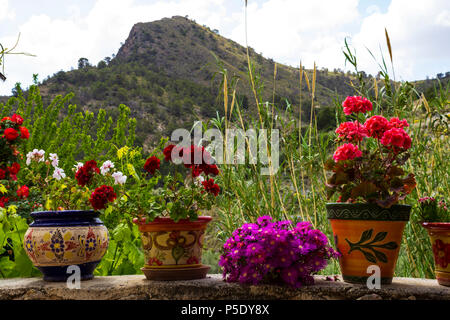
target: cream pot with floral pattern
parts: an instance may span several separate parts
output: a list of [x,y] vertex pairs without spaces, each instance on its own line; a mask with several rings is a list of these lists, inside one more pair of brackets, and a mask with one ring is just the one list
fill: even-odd
[[80,276],[80,280],[88,280],[93,278],[93,272],[106,252],[108,247],[109,238],[107,229],[98,217],[99,213],[95,211],[79,211],[75,210],[71,211],[51,211],[33,212],[31,215],[34,220],[30,225],[24,237],[24,246],[27,254],[33,263],[43,274],[46,281],[66,281],[68,277],[79,271]]

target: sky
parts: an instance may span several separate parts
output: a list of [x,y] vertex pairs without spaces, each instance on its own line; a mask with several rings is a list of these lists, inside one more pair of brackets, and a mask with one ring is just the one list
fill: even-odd
[[[377,63],[381,61],[381,52],[387,60],[388,54],[385,37],[385,27],[388,31],[393,53],[393,63],[396,80],[416,80],[434,77],[438,73],[450,71],[450,0],[338,0],[248,0],[247,13],[247,44],[266,57],[285,64],[297,67],[300,63],[309,69],[316,63],[319,68],[351,70],[342,53],[345,38],[356,52],[360,70],[374,75],[379,71]],[[31,84],[33,74],[38,74],[41,81],[59,71],[76,68],[79,57],[85,57],[93,64],[117,52],[120,46],[126,39],[133,25],[139,22],[149,22],[177,15],[187,16],[198,23],[218,30],[221,35],[245,46],[245,6],[243,0],[15,0],[0,0],[0,43],[6,48],[13,47],[20,33],[20,39],[15,51],[30,53],[36,56],[6,55],[4,63],[6,82],[0,82],[0,95],[9,95],[16,82],[20,82],[24,88]],[[369,54],[368,49],[374,54],[375,59]]]

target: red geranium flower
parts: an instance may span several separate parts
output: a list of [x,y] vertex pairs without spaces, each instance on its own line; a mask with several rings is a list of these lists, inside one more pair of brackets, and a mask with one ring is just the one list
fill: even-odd
[[144,165],[144,170],[145,170],[151,174],[154,175],[155,171],[159,169],[160,167],[160,159],[155,156],[150,156],[146,161]]
[[401,120],[400,121],[398,117],[392,117],[389,122],[390,128],[397,128],[402,129],[409,126],[406,119]]
[[367,131],[369,136],[374,138],[381,139],[383,136],[384,132],[390,129],[390,125],[387,119],[382,116],[375,115],[366,120],[364,126]]
[[201,168],[206,175],[211,175],[215,176],[219,174],[219,170],[217,166],[218,165],[212,164],[203,164],[202,163]]
[[364,126],[359,123],[358,121],[353,121],[355,122],[347,122],[341,123],[341,125],[335,131],[338,136],[344,140],[350,142],[358,141],[362,141],[364,137],[367,137],[368,135],[367,131]]
[[362,155],[362,153],[357,146],[350,143],[348,143],[338,147],[333,156],[333,157],[336,163],[337,162],[343,160],[351,160],[355,158],[363,156]]
[[0,197],[0,207],[4,208],[6,204],[7,202],[8,204],[9,199],[10,198],[6,197],[2,196],[4,197]]
[[218,195],[220,191],[220,187],[216,184],[214,183],[214,179],[209,179],[205,181],[202,181],[202,184],[205,190],[210,193],[214,194],[216,196]]
[[93,208],[96,210],[104,209],[105,208],[108,201],[113,202],[117,197],[117,196],[112,187],[104,185],[102,185],[102,186],[94,190],[89,200]]
[[385,132],[381,140],[380,139],[381,144],[382,144],[390,148],[394,147],[395,148],[401,148],[406,150],[410,148],[411,146],[411,139],[408,135],[403,129],[397,128],[393,128]]
[[25,185],[21,186],[17,191],[17,196],[20,198],[27,198],[29,195],[29,188]]
[[172,151],[174,148],[176,146],[171,144],[164,148],[163,152],[164,156],[164,160],[168,162],[168,161],[172,161]]
[[91,160],[86,162],[83,166],[79,168],[75,175],[76,180],[77,178],[78,185],[83,186],[88,185],[91,180],[96,173],[100,173],[100,169],[97,166],[97,164],[95,160]]
[[368,111],[372,110],[373,107],[371,102],[367,99],[363,97],[359,96],[348,96],[345,100],[342,105],[344,109],[344,114],[349,115],[353,113],[364,113]]
[[21,138],[24,139],[29,139],[30,135],[28,129],[25,127],[20,127],[19,130],[20,128]]
[[15,114],[11,117],[11,121],[17,124],[18,125],[22,125],[24,120],[20,115]]
[[11,141],[15,140],[18,136],[19,135],[17,131],[18,130],[16,130],[12,128],[8,128],[4,130],[4,135],[7,140]]
[[2,118],[1,122],[7,121],[7,120],[11,121],[11,118],[9,117],[6,117]]
[[20,171],[20,167],[21,168],[19,163],[15,162],[10,166],[12,167],[7,167],[8,171],[9,171],[10,175],[15,175]]
[[0,169],[0,180],[5,179],[6,177],[6,170],[2,169]]

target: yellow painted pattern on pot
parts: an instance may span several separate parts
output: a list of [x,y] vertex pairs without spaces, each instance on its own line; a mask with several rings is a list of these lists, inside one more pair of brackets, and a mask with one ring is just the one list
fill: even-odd
[[103,225],[99,226],[54,227],[30,227],[27,231],[24,238],[24,244],[25,250],[35,266],[61,266],[81,264],[100,260],[106,252],[109,240],[107,228]]
[[178,268],[197,267],[201,265],[201,256],[203,244],[204,230],[195,230],[183,231],[176,230],[172,231],[149,231],[141,233],[142,242],[146,259],[146,268]]
[[392,278],[397,260],[402,238],[403,231],[407,221],[387,221],[365,220],[348,220],[330,219],[337,249],[343,256],[339,259],[342,275],[350,279],[355,278],[368,277],[373,273],[367,273],[367,268],[371,265],[376,265],[380,267],[381,274],[381,278]]

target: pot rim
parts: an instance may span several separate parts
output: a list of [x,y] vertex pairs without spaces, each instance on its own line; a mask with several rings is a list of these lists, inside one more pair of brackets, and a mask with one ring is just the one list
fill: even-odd
[[165,225],[175,225],[196,224],[202,224],[210,222],[213,218],[210,216],[198,216],[198,219],[192,221],[188,219],[181,219],[177,222],[176,222],[172,219],[169,217],[156,217],[153,221],[149,222],[146,222],[146,218],[144,216],[139,222],[138,218],[133,218],[132,222],[138,225],[160,225],[158,224]]
[[422,226],[426,229],[435,230],[450,230],[450,222],[421,222]]
[[405,204],[395,204],[388,208],[384,208],[375,203],[355,203],[337,202],[327,202],[326,205],[327,206],[331,205],[336,206],[371,206],[378,207],[384,209],[389,209],[393,207],[403,207],[407,208],[408,207],[412,207],[411,205]]
[[47,218],[68,219],[78,218],[82,218],[86,217],[87,218],[98,217],[100,214],[100,212],[93,210],[63,210],[59,211],[35,211],[30,214],[33,219]]

